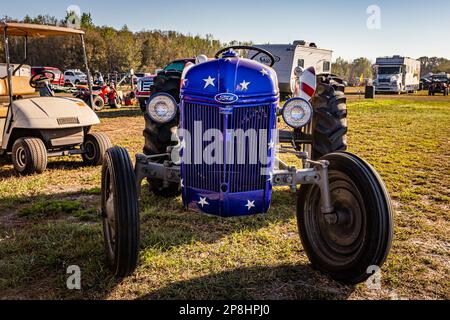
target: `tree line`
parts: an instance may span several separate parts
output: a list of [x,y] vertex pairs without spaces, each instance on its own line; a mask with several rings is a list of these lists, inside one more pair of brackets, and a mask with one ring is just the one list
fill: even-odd
[[[147,72],[151,72],[166,65],[170,61],[177,58],[193,57],[199,54],[204,54],[211,56],[221,47],[225,45],[211,35],[201,36],[186,35],[178,32],[157,30],[134,32],[130,31],[126,25],[118,30],[108,26],[95,26],[90,13],[83,13],[80,20],[82,29],[86,32],[85,41],[90,67],[93,72],[98,71],[104,73],[127,72],[131,69]],[[84,65],[82,58],[82,50],[78,36],[70,37],[53,37],[41,39],[29,39],[28,49],[29,57],[27,64],[34,65],[53,66],[62,70],[80,68]],[[332,72],[345,80],[350,84],[358,84],[361,74],[370,79],[374,78],[373,62],[363,57],[350,61],[338,57],[332,65]],[[431,73],[444,72],[450,73],[450,60],[436,57],[421,57],[421,76]],[[47,15],[40,15],[33,17],[27,16],[21,21],[7,17],[3,18],[8,21],[53,25],[66,25],[70,16],[69,12],[63,20]],[[23,39],[15,37],[11,39],[11,60],[20,63],[23,59]],[[228,44],[252,44],[234,41]],[[4,56],[0,53],[0,62],[4,62]],[[3,42],[0,42],[0,49],[3,54]]]
[[[178,58],[193,57],[199,54],[213,55],[222,45],[219,40],[214,39],[211,35],[201,36],[186,35],[178,32],[157,30],[133,32],[125,25],[119,30],[106,26],[95,26],[89,13],[83,13],[81,19],[81,27],[85,32],[85,42],[91,71],[98,71],[103,73],[128,72],[132,69],[144,72],[152,72],[157,68],[163,67],[170,61]],[[29,38],[28,43],[28,59],[27,64],[32,65],[52,66],[64,70],[84,67],[81,43],[78,36],[70,36],[68,37],[53,37],[38,39]],[[65,26],[69,16],[62,20],[46,15],[40,15],[33,18],[27,16],[21,21],[6,17],[6,21]],[[22,62],[24,53],[23,38],[17,37],[12,37],[10,46],[11,62]],[[1,53],[0,62],[4,62],[3,45],[3,40],[0,46]]]

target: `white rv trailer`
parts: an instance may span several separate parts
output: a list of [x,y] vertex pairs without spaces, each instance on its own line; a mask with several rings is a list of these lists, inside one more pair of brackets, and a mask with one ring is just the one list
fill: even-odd
[[400,94],[401,93],[414,92],[419,90],[420,76],[420,61],[407,57],[402,57],[397,55],[390,57],[383,57],[377,58],[375,66],[377,74],[376,80],[374,82],[375,90],[377,93],[384,92],[396,93]]
[[[11,64],[12,67],[14,71],[17,71],[14,74],[14,76],[20,76],[31,77],[31,68],[29,65],[21,64],[23,65],[15,64]],[[6,78],[7,76],[7,70],[6,63],[0,63],[0,78]],[[20,65],[20,69],[19,67]]]
[[[299,66],[305,69],[312,66],[316,68],[316,74],[331,74],[331,67],[332,51],[318,48],[315,43],[311,43],[301,40],[292,42],[294,44],[273,44],[255,45],[255,47],[261,48],[273,54],[275,58],[275,63],[273,67],[277,74],[280,88],[280,92],[282,96],[290,95],[294,92],[295,86],[295,80],[294,71],[297,66]],[[267,63],[267,57],[261,55],[257,58],[263,63]],[[249,52],[248,56],[250,57],[255,53]]]

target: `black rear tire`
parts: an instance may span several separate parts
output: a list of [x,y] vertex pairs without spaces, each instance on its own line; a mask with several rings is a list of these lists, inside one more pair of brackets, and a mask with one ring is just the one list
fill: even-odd
[[347,148],[347,113],[346,98],[344,93],[345,87],[342,80],[332,75],[326,76],[318,76],[317,89],[312,101],[314,112],[312,127],[313,136],[312,153],[311,157],[316,160],[325,155],[337,151],[345,151]]
[[142,112],[145,113],[146,111],[146,103],[147,99],[143,98],[139,98],[139,105]]
[[114,147],[107,150],[102,170],[101,209],[102,214],[105,249],[107,261],[114,275],[118,277],[124,277],[129,275],[135,270],[138,261],[139,247],[139,220],[138,197],[135,175],[130,157],[126,149],[119,147]]
[[[172,141],[173,130],[177,128],[179,124],[179,116],[177,115],[173,120],[168,123],[164,124],[157,123],[151,119],[146,113],[144,116],[145,120],[144,139],[145,137],[144,154],[149,155],[154,155],[166,153],[168,147],[177,145],[178,141]],[[179,104],[180,100],[180,86],[181,73],[174,72],[176,73],[165,73],[159,74],[156,78],[151,90],[152,95],[158,93],[163,92],[171,95]],[[179,183],[169,182],[166,186],[161,179],[147,179],[149,187],[149,191],[154,193],[155,195],[167,198],[172,198],[181,194],[181,188]],[[169,157],[162,157],[156,160],[161,163],[166,160],[170,160]],[[167,74],[171,74],[170,78]]]
[[101,132],[94,133],[90,133],[86,134],[85,139],[83,145],[83,149],[86,151],[82,155],[83,162],[89,166],[97,166],[103,164],[103,158],[107,150],[112,147],[112,143],[107,135]]
[[47,150],[44,143],[41,139],[33,137],[23,137],[25,138],[20,138],[14,142],[12,149],[12,160],[15,171],[19,174],[24,175],[29,175],[37,173],[41,173],[46,170],[48,158],[47,155]]
[[345,152],[331,153],[321,159],[329,161],[329,178],[332,203],[338,216],[338,224],[328,224],[320,211],[321,203],[320,188],[315,185],[303,185],[298,193],[297,210],[298,226],[302,243],[306,253],[314,267],[330,275],[333,279],[352,284],[359,283],[367,279],[372,274],[367,270],[371,266],[381,267],[385,261],[390,250],[393,233],[392,208],[389,195],[383,182],[375,170],[363,160],[352,154]]

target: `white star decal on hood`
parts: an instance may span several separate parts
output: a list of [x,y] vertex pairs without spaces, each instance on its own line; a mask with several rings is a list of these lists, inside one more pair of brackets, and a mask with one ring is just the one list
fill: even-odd
[[211,86],[215,87],[214,81],[217,79],[210,77],[212,76],[208,76],[208,78],[207,79],[203,79],[204,82],[205,80],[205,84],[204,89],[205,89],[211,85]]

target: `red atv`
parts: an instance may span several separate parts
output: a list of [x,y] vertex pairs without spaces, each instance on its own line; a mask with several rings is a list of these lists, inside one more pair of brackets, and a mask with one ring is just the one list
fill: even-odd
[[[105,105],[109,105],[112,108],[120,108],[122,105],[123,96],[121,91],[117,91],[114,82],[109,85],[95,86],[92,87],[93,93],[93,105],[92,107],[94,111],[99,111],[103,109]],[[79,86],[77,91],[74,95],[75,97],[83,100],[89,105],[91,105],[89,90],[86,86]]]

